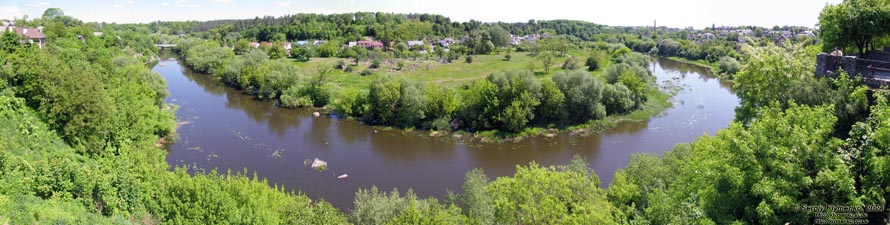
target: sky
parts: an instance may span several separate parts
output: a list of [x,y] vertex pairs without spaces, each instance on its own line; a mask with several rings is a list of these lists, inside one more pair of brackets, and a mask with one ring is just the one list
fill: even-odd
[[818,23],[819,12],[827,4],[837,4],[842,0],[538,0],[534,1],[522,0],[429,0],[425,1],[413,0],[122,0],[101,0],[83,1],[61,0],[0,0],[0,19],[22,18],[25,14],[32,18],[41,16],[45,9],[51,7],[60,8],[68,15],[86,21],[129,23],[137,22],[230,19],[238,19],[304,13],[380,12],[440,14],[461,22],[473,19],[485,22],[526,22],[530,19],[542,20],[561,19],[580,20],[614,26],[650,26],[655,22],[659,26],[704,28],[713,25],[722,26],[752,25],[770,27],[777,25],[792,25],[812,27]]

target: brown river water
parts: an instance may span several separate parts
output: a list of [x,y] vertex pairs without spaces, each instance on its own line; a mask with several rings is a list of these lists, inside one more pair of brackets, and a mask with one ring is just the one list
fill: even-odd
[[[270,185],[284,185],[286,189],[304,193],[315,199],[325,199],[344,211],[352,207],[356,190],[375,185],[383,190],[398,188],[401,192],[412,188],[419,197],[443,197],[447,190],[459,192],[465,173],[474,168],[482,168],[489,177],[510,176],[515,172],[516,165],[527,165],[531,160],[543,165],[567,164],[575,154],[585,158],[603,182],[602,186],[607,188],[616,170],[625,167],[631,155],[637,153],[660,154],[677,144],[689,142],[706,133],[712,135],[732,122],[739,99],[730,89],[730,84],[714,78],[706,68],[655,57],[650,68],[660,84],[666,81],[677,81],[683,89],[670,99],[675,105],[645,122],[625,123],[601,133],[581,137],[563,133],[551,138],[540,137],[505,143],[471,144],[430,138],[425,133],[396,130],[381,130],[350,119],[340,119],[324,116],[314,117],[311,110],[277,108],[273,102],[259,101],[215,80],[209,75],[194,72],[184,67],[177,58],[168,58],[152,68],[167,80],[170,94],[166,102],[178,105],[177,117],[181,124],[176,142],[164,146],[170,151],[165,160],[172,166],[187,166],[198,170],[247,171],[269,181]],[[320,173],[308,167],[304,162],[315,158],[327,161],[329,170]],[[348,178],[338,179],[340,174],[348,174]]]

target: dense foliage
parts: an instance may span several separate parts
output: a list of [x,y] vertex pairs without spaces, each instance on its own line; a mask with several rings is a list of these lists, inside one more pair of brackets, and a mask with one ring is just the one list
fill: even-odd
[[856,50],[860,57],[866,57],[865,52],[873,50],[877,50],[889,43],[887,38],[890,34],[890,3],[885,0],[844,0],[840,4],[834,5],[826,5],[820,14],[819,19],[819,24],[822,32],[821,37],[825,43],[824,44],[822,50],[830,53],[836,47],[844,49],[852,48]]
[[[530,71],[513,70],[489,75],[486,79],[475,81],[465,95],[458,95],[455,91],[435,86],[425,86],[406,80],[383,76],[376,78],[366,93],[351,91],[345,92],[333,105],[338,112],[374,124],[437,129],[437,130],[466,129],[478,131],[495,130],[510,132],[519,132],[532,125],[565,124],[581,124],[593,120],[604,118],[607,114],[617,114],[626,112],[636,108],[646,101],[654,80],[648,72],[626,75],[624,79],[614,81],[610,84],[583,71],[559,72],[552,78],[537,79]],[[621,64],[633,68],[640,68],[635,65]]]
[[[65,16],[55,15],[55,19],[41,19],[47,26],[47,32],[57,34],[41,47],[15,41],[1,43],[0,76],[4,82],[0,88],[0,164],[0,224],[118,224],[122,223],[225,224],[319,224],[345,224],[346,218],[326,202],[313,203],[304,195],[283,192],[283,188],[273,188],[264,181],[246,178],[246,173],[208,174],[189,172],[182,168],[170,173],[164,159],[165,151],[157,147],[160,138],[172,138],[174,131],[173,107],[164,103],[167,93],[165,81],[145,65],[140,56],[131,55],[131,50],[103,41],[99,36],[85,35],[83,40],[73,34],[91,34],[91,26],[65,26]],[[212,61],[195,61],[208,65],[213,65]],[[129,42],[121,35],[120,42]]]

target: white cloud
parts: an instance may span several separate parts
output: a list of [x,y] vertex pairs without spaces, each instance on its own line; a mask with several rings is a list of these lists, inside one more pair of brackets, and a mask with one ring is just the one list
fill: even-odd
[[132,5],[137,3],[133,0],[128,0],[127,3]]
[[208,2],[213,3],[230,3],[234,0],[208,0]]
[[180,8],[192,8],[197,7],[197,5],[192,3],[189,3],[188,0],[174,0],[172,4],[167,2],[166,2],[161,5],[166,6],[172,6]]
[[111,6],[114,8],[121,8],[125,7],[122,5],[124,4],[116,3]]
[[287,7],[291,5],[293,3],[290,1],[279,1],[275,3],[278,3],[276,4],[282,7]]
[[0,19],[13,19],[13,17],[17,17],[19,18],[26,14],[17,6],[12,5],[14,6],[0,6],[0,16],[1,14]]
[[48,2],[36,2],[34,3],[28,3],[27,5],[28,7],[37,8],[41,8],[49,6],[51,4]]

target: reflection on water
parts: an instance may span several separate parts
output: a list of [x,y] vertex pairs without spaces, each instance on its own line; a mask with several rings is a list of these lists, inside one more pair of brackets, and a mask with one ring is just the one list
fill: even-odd
[[[273,183],[308,194],[313,198],[323,198],[344,209],[351,207],[354,193],[360,188],[368,188],[375,185],[385,190],[395,188],[402,190],[412,188],[421,197],[431,196],[442,197],[446,190],[459,190],[465,173],[474,168],[482,168],[490,177],[514,174],[516,165],[535,161],[542,165],[565,164],[575,155],[585,157],[607,187],[612,178],[614,171],[625,166],[632,153],[660,153],[678,143],[691,141],[705,133],[713,134],[730,123],[739,100],[729,89],[729,84],[709,77],[707,69],[664,59],[656,59],[651,68],[660,82],[677,77],[684,88],[672,100],[676,105],[658,116],[642,123],[625,123],[602,134],[583,137],[560,134],[553,138],[531,138],[515,143],[468,144],[437,141],[416,132],[396,130],[379,130],[355,121],[311,116],[312,110],[279,109],[272,102],[260,101],[233,88],[225,87],[208,75],[196,73],[182,67],[176,59],[168,59],[153,68],[167,80],[171,95],[166,101],[180,106],[177,118],[188,123],[179,128],[177,141],[169,145],[168,164],[200,168],[254,172]],[[329,171],[317,172],[304,165],[304,160],[318,157],[329,162]],[[337,179],[336,175],[349,174],[348,179]]]

